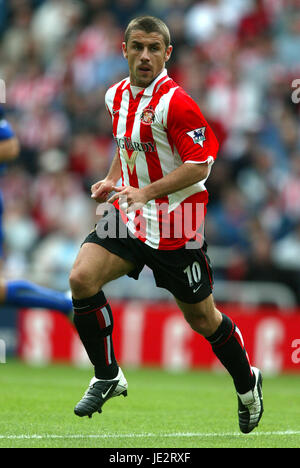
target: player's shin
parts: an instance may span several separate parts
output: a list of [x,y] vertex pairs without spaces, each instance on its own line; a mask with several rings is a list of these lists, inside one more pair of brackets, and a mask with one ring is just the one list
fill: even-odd
[[104,293],[101,291],[94,296],[87,298],[78,300],[73,298],[74,318],[74,324],[77,330],[81,340],[95,369],[95,377],[99,379],[113,379],[117,376],[119,368],[115,358],[112,341],[113,319],[111,309],[105,297]]
[[210,342],[210,343],[215,354],[233,378],[234,384],[237,392],[243,394],[254,388],[255,378],[252,371],[241,333],[236,325],[229,317],[222,313],[222,321],[215,333],[206,339]]

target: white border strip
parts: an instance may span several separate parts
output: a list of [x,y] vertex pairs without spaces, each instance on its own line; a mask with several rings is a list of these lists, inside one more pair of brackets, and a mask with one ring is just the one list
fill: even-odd
[[[11,440],[24,439],[97,439],[109,439],[116,438],[114,439],[129,438],[149,438],[158,437],[162,438],[203,437],[237,437],[235,436],[243,437],[247,436],[239,432],[226,432],[220,433],[216,432],[208,433],[198,433],[192,432],[190,433],[138,433],[116,434],[64,434],[57,435],[55,434],[22,434],[0,435],[0,440],[7,439]],[[300,435],[300,431],[287,430],[285,431],[265,431],[267,432],[258,431],[246,435],[248,436],[291,436]]]

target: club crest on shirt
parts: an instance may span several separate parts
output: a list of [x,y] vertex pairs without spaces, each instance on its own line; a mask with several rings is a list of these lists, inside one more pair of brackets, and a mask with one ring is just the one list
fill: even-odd
[[155,114],[154,110],[152,106],[148,106],[150,107],[145,108],[141,114],[140,119],[141,117],[141,122],[147,125],[151,125],[154,121],[155,119]]
[[204,141],[206,140],[205,133],[206,127],[203,127],[196,129],[186,133],[188,135],[192,138],[194,143],[197,144],[201,144],[199,145],[203,148]]

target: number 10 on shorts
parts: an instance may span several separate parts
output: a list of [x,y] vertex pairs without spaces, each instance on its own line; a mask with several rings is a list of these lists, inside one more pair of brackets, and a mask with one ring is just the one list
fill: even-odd
[[200,265],[196,260],[193,264],[188,266],[184,271],[184,272],[187,276],[189,283],[189,284],[192,288],[194,285],[199,283],[201,279],[201,269]]

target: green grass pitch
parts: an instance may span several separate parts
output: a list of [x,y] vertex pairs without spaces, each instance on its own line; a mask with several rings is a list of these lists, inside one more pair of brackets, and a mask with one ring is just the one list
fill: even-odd
[[83,394],[92,375],[91,370],[81,369],[66,365],[51,365],[44,367],[33,367],[17,361],[10,361],[0,365],[0,448],[37,447],[86,448],[90,447],[107,448],[207,448],[215,447],[250,448],[300,448],[300,375],[284,375],[264,378],[264,398],[265,412],[260,424],[250,435],[244,435],[239,432],[237,417],[237,403],[231,379],[227,374],[199,371],[192,371],[173,373],[158,369],[123,369],[129,383],[128,398],[121,396],[108,401],[104,406],[102,415],[94,414],[92,419],[76,417],[73,412],[74,406]]

